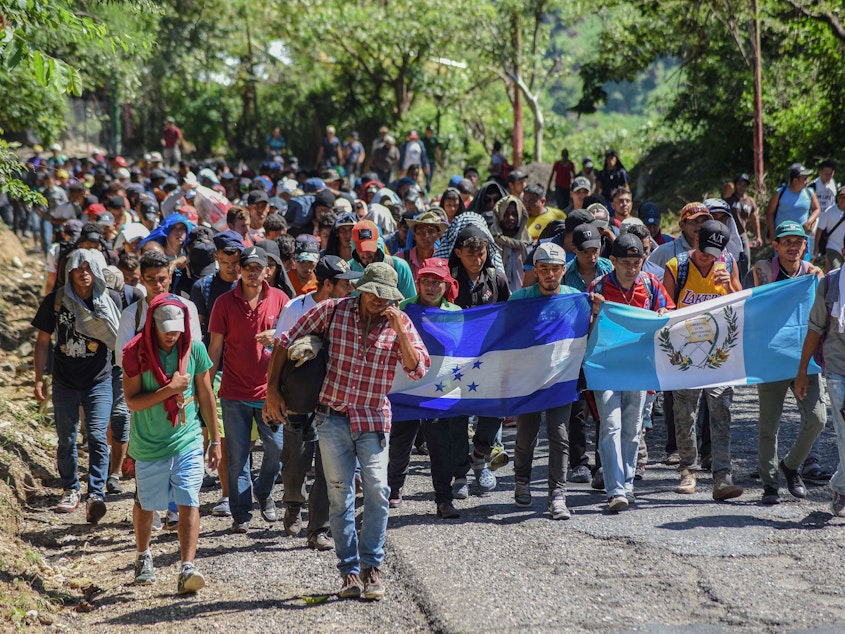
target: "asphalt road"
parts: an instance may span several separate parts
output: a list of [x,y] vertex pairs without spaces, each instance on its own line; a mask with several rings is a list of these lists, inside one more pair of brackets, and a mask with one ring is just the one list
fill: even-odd
[[[339,588],[334,552],[317,553],[304,548],[304,538],[285,538],[281,523],[267,524],[257,517],[246,535],[229,535],[229,520],[203,515],[197,562],[209,585],[195,597],[173,597],[179,558],[175,533],[157,533],[153,548],[159,582],[151,587],[128,586],[132,574],[131,483],[122,497],[111,504],[102,527],[88,528],[81,512],[69,517],[50,514],[47,502],[28,516],[29,538],[45,547],[49,562],[99,587],[90,598],[92,612],[80,614],[65,609],[55,626],[56,630],[307,632],[339,631],[480,633],[485,632],[845,632],[845,595],[840,574],[845,547],[845,519],[831,517],[827,487],[810,487],[808,500],[793,500],[783,486],[781,504],[769,508],[760,504],[761,486],[749,475],[756,467],[756,389],[739,388],[733,409],[734,480],[747,490],[741,498],[724,504],[712,501],[712,477],[700,473],[698,493],[688,497],[673,493],[678,479],[674,468],[663,465],[665,432],[659,420],[648,438],[652,459],[644,480],[636,484],[637,504],[616,516],[604,513],[604,495],[585,484],[569,485],[567,501],[574,514],[569,521],[552,521],[545,512],[546,444],[542,438],[535,460],[533,509],[517,509],[513,503],[513,472],[510,465],[497,472],[499,483],[494,493],[457,502],[462,518],[447,521],[436,518],[427,457],[413,456],[402,507],[391,511],[386,546],[386,599],[376,604],[339,600],[330,594]],[[788,405],[781,436],[782,456],[795,434],[797,415],[793,404]],[[829,425],[822,435],[825,466],[836,467],[835,438]],[[220,492],[203,491],[203,512],[209,511]],[[514,429],[505,429],[505,446],[512,450]],[[274,493],[282,514],[281,490]],[[302,597],[319,597],[312,605]]]

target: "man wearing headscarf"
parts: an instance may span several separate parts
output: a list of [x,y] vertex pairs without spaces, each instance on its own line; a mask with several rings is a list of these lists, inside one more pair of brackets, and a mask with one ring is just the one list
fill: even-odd
[[55,511],[69,513],[76,509],[80,500],[76,445],[80,404],[85,414],[89,461],[88,490],[86,520],[95,525],[105,514],[104,490],[109,467],[109,456],[106,434],[112,403],[112,360],[118,327],[120,298],[117,293],[108,289],[98,256],[86,249],[77,249],[67,259],[65,284],[45,297],[31,323],[37,330],[34,358],[35,368],[35,399],[43,403],[47,397],[44,372],[52,336],[55,331],[52,398],[58,439],[57,462],[64,493]]

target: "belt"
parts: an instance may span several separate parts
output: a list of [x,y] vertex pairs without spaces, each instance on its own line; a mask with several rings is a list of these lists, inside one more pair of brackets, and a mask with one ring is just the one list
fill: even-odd
[[323,414],[328,415],[333,415],[348,418],[349,416],[348,412],[337,410],[326,405],[321,404],[317,406],[316,411]]

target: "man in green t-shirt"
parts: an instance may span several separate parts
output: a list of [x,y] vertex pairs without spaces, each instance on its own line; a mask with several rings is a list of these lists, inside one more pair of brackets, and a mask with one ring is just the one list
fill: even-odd
[[150,542],[154,509],[167,508],[169,501],[176,502],[179,514],[178,531],[182,563],[177,585],[177,594],[196,592],[206,584],[194,564],[199,528],[199,494],[204,474],[202,433],[197,413],[197,402],[211,437],[208,454],[208,468],[215,469],[220,459],[220,443],[215,402],[209,371],[212,365],[203,343],[191,339],[189,315],[177,296],[162,294],[153,299],[148,309],[153,319],[147,319],[143,330],[124,349],[124,388],[127,405],[134,414],[129,450],[136,464],[136,498],[133,515],[137,552],[134,583],[151,585],[155,580]]

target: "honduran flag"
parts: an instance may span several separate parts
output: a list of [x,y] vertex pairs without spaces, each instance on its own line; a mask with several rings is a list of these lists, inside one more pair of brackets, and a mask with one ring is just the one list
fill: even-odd
[[[814,274],[742,291],[668,313],[662,317],[653,312],[616,303],[603,303],[589,339],[584,365],[588,388],[594,390],[672,390],[761,383],[790,379],[796,376],[810,311],[818,281]],[[819,367],[811,361],[809,373],[819,373]]]
[[419,331],[431,357],[432,365],[422,381],[412,381],[401,370],[397,371],[390,395],[394,421],[463,415],[506,416],[539,411],[567,404],[577,399],[576,385],[587,342],[591,308],[586,294],[579,293],[506,302],[459,311],[446,311],[409,304],[405,310]]

